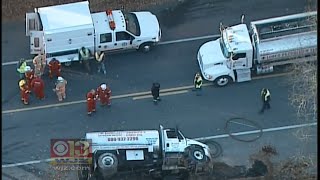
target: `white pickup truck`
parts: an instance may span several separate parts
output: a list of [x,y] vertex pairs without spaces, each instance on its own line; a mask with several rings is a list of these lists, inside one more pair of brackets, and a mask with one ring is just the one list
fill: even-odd
[[177,128],[173,129],[165,129],[160,125],[159,130],[122,131],[104,132],[94,132],[86,133],[85,139],[92,142],[91,148],[92,150],[92,163],[90,166],[90,170],[83,168],[78,171],[79,180],[83,180],[91,177],[104,178],[110,178],[120,172],[129,171],[140,171],[149,174],[153,177],[159,178],[168,173],[173,173],[181,175],[187,175],[193,169],[195,165],[199,167],[208,167],[212,160],[209,147],[206,145],[200,142],[186,138],[184,136]]
[[26,13],[26,35],[30,37],[30,54],[46,53],[47,63],[53,58],[57,59],[62,63],[66,65],[70,65],[72,61],[78,61],[78,50],[82,47],[88,48],[91,52],[100,51],[110,52],[134,49],[140,50],[145,52],[149,51],[151,47],[157,44],[161,38],[161,29],[157,17],[150,12],[145,11],[139,12],[124,13],[119,10],[107,10],[104,12],[90,13],[89,1],[80,2],[51,6],[47,7],[35,8],[35,12],[30,13]]
[[203,44],[199,49],[197,56],[198,63],[204,79],[211,81],[218,86],[225,86],[231,82],[237,82],[250,81],[252,73],[256,75],[273,72],[273,67],[275,66],[312,61],[317,60],[317,12],[309,12],[255,21],[250,23],[250,30],[243,22],[244,15],[241,24],[229,27],[225,27],[220,23],[221,37],[214,41],[210,41]]

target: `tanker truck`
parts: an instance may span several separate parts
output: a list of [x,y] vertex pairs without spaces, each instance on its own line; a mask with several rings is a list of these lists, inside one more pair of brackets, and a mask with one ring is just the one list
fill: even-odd
[[186,138],[185,137],[178,128],[171,128],[165,129],[160,125],[158,130],[121,131],[103,132],[94,132],[86,133],[85,138],[88,142],[91,142],[91,151],[89,168],[80,168],[78,172],[78,180],[85,180],[94,178],[99,179],[110,179],[122,173],[139,172],[146,174],[154,178],[161,178],[167,175],[175,175],[181,177],[188,176],[190,172],[205,172],[210,166],[212,159],[210,153],[210,149],[207,145],[197,141]]
[[244,22],[244,14],[241,18],[241,23],[237,25],[226,27],[220,22],[220,30],[221,36],[217,40],[207,42],[200,46],[197,55],[198,62],[202,75],[206,80],[211,81],[218,87],[226,86],[231,82],[239,82],[250,81],[252,76],[256,76],[274,72],[274,66],[282,67],[286,65],[294,63],[313,62],[317,61],[317,11],[284,16],[255,21],[250,22],[250,30]]

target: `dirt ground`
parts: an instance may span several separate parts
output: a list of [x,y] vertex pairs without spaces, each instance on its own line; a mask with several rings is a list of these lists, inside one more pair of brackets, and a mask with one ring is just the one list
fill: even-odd
[[[26,12],[33,12],[34,8],[47,6],[54,5],[63,4],[83,1],[81,0],[26,0],[28,1],[22,0],[2,0],[2,21],[7,21],[24,20]],[[89,2],[91,11],[94,12],[104,11],[107,9],[123,9],[128,11],[139,10],[150,9],[154,9],[158,7],[178,2],[180,0],[90,0]]]

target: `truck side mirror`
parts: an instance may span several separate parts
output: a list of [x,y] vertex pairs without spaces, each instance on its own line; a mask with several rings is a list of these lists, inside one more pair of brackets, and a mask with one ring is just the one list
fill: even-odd
[[176,128],[177,134],[177,136],[180,143],[184,138],[182,135],[182,133],[177,129]]
[[220,24],[219,29],[221,34],[224,29],[224,27],[221,21]]
[[245,17],[243,13],[241,16],[241,21],[242,25],[244,23],[244,19]]

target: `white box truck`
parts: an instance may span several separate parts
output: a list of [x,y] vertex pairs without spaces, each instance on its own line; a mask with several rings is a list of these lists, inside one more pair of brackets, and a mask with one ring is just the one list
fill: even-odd
[[88,1],[79,2],[46,7],[36,8],[33,13],[26,13],[26,35],[30,37],[30,53],[35,55],[41,53],[45,53],[46,57],[47,63],[53,58],[57,59],[62,63],[66,65],[70,65],[72,61],[79,61],[78,50],[82,47],[89,48],[90,52],[101,51],[110,52],[134,49],[141,50],[145,52],[150,50],[150,48],[158,43],[161,38],[161,31],[157,17],[150,12],[138,12],[124,13],[119,10],[107,10],[104,12],[91,13]]
[[250,81],[252,75],[258,75],[273,72],[273,67],[287,64],[313,61],[317,60],[317,12],[303,13],[250,22],[250,31],[243,22],[244,16],[242,16],[241,24],[229,27],[224,27],[220,22],[220,29],[221,37],[214,41],[210,41],[203,44],[198,51],[197,58],[202,75],[206,80],[211,81],[218,86],[225,86],[231,82],[237,82]]
[[196,169],[199,171],[205,171],[212,159],[210,153],[210,148],[206,145],[200,142],[186,138],[184,136],[177,128],[169,129],[165,129],[160,125],[159,130],[122,131],[104,132],[94,132],[86,133],[85,139],[91,141],[92,163],[88,168],[79,168],[78,175],[79,180],[82,180],[90,178],[102,178],[107,179],[119,173],[137,171],[146,173],[155,178],[159,178],[167,174],[173,173],[180,176],[185,176]]

